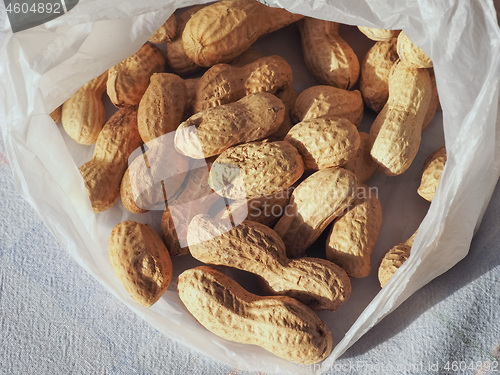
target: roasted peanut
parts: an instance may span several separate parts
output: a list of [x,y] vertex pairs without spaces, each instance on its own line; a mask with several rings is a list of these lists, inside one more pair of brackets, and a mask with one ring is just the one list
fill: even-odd
[[265,138],[275,132],[283,121],[285,109],[280,99],[269,93],[258,93],[246,96],[236,102],[208,109],[197,113],[179,125],[175,137],[175,146],[178,151],[187,156],[197,159],[218,155],[231,146],[241,143]]
[[352,88],[357,83],[360,68],[358,58],[353,50],[344,39],[339,35],[339,23],[306,17],[298,23],[301,36],[303,54],[305,62],[309,70],[321,84],[328,85],[347,90]]
[[350,277],[362,278],[369,275],[371,268],[371,254],[379,235],[382,222],[382,207],[377,195],[377,189],[372,189],[365,185],[359,185],[355,200],[352,203],[345,214],[335,220],[328,235],[326,245],[326,256],[329,260],[342,267]]
[[398,61],[392,67],[389,79],[389,99],[375,120],[370,130],[371,156],[383,172],[388,176],[400,175],[408,169],[417,153],[420,145],[423,121],[427,112],[432,94],[432,84],[427,70],[412,68]]
[[269,7],[254,0],[224,0],[207,6],[195,13],[187,23],[182,34],[183,46],[186,53],[197,65],[208,67],[220,63],[226,63],[237,57],[246,50],[261,36],[286,26],[302,18],[303,16],[290,13],[284,9]]
[[369,134],[364,132],[359,132],[360,138],[360,145],[354,157],[347,162],[343,167],[343,168],[352,172],[356,175],[358,182],[365,183],[373,174],[377,168],[376,164],[373,160],[370,154],[371,147],[369,138]]
[[173,13],[165,22],[163,25],[158,28],[154,35],[150,37],[149,41],[152,43],[164,43],[172,41],[176,35],[176,29],[177,25],[176,18]]
[[292,111],[297,97],[297,93],[292,83],[288,83],[280,89],[274,95],[284,102],[283,103],[285,107],[285,112],[284,119],[278,130],[275,132],[268,138],[270,141],[283,140],[286,135],[293,125],[292,118]]
[[298,363],[308,364],[320,362],[328,356],[332,349],[332,342],[331,333],[323,322],[311,309],[299,302],[286,296],[266,297],[261,297],[248,292],[233,280],[219,271],[205,266],[201,266],[183,272],[178,279],[178,292],[180,298],[188,310],[200,324],[216,335],[234,342],[257,345],[281,358]]
[[324,85],[313,86],[301,92],[297,97],[292,115],[296,122],[322,117],[337,117],[347,119],[358,127],[361,123],[363,115],[363,100],[361,94],[358,90],[350,91]]
[[297,149],[287,142],[282,141],[274,142],[251,142],[229,148],[216,158],[210,172],[210,183],[212,187],[219,195],[231,199],[241,199],[254,198],[277,193],[289,187],[301,177],[304,171],[304,163]]
[[355,156],[360,144],[360,137],[358,132],[356,126],[346,119],[340,119],[324,117],[303,121],[293,126],[285,137],[285,141],[289,142],[298,150],[304,161],[305,169],[311,170],[315,170],[344,165]]
[[356,177],[353,173],[341,168],[333,167],[315,172],[299,184],[292,194],[289,205],[285,208],[285,213],[280,219],[274,228],[283,240],[286,246],[287,256],[293,258],[303,256],[306,250],[320,235],[326,227],[350,205],[354,199],[357,185]]
[[206,5],[197,5],[186,9],[176,17],[176,34],[172,41],[166,43],[166,60],[170,71],[179,75],[188,75],[197,72],[201,68],[194,61],[187,56],[184,50],[182,39],[182,34],[186,25],[189,20],[198,10],[202,9]]
[[431,68],[433,65],[432,60],[417,46],[408,38],[406,34],[402,31],[399,35],[397,39],[397,49],[400,60],[405,64],[413,68]]
[[151,76],[149,85],[139,103],[138,112],[138,129],[144,143],[167,133],[175,131],[181,122],[187,100],[187,89],[183,79],[176,75],[169,73],[156,73]]
[[146,43],[136,53],[108,70],[107,91],[109,97],[112,103],[117,107],[132,106],[136,106],[141,99],[149,84],[151,75],[155,73],[163,72],[165,68],[165,59],[163,53],[159,48],[152,44]]
[[374,111],[379,112],[383,107],[387,101],[389,96],[389,88],[388,84],[390,69],[398,58],[396,45],[398,39],[391,39],[388,41],[381,41],[374,44],[366,54],[362,62],[361,67],[360,90],[362,94],[365,105]]
[[283,241],[271,228],[259,223],[245,220],[236,227],[228,227],[227,223],[219,220],[213,220],[207,215],[198,215],[193,218],[188,228],[188,238],[190,254],[202,263],[227,266],[253,273],[261,277],[265,280],[267,288],[275,294],[281,294],[297,299],[315,309],[321,309],[334,310],[348,299],[351,291],[351,287],[349,278],[343,269],[327,260],[312,258],[288,259]]
[[391,40],[397,38],[401,30],[394,30],[375,28],[372,27],[358,26],[358,29],[366,36],[370,39],[375,41],[379,41],[386,42]]
[[274,93],[288,83],[292,83],[292,71],[290,66],[281,56],[270,56],[261,58],[242,67],[237,67],[227,64],[218,64],[213,66],[205,72],[198,82],[196,90],[196,95],[194,103],[194,113],[199,112],[208,108],[214,107],[236,101],[249,94],[261,92],[267,92]]
[[380,264],[378,271],[378,277],[381,287],[385,286],[389,280],[408,258],[411,254],[411,249],[417,232],[415,232],[408,240],[395,246],[388,251],[384,256]]
[[109,240],[109,257],[114,273],[131,297],[138,303],[146,307],[150,306],[157,302],[167,289],[172,277],[172,265],[168,251],[158,235],[149,225],[128,220],[118,224],[113,228]]
[[120,196],[120,184],[128,165],[128,159],[131,153],[142,144],[140,136],[137,129],[137,113],[135,109],[129,108],[123,108],[118,111],[106,122],[97,139],[91,160],[79,167],[80,172],[84,180],[94,212],[101,212],[106,210],[116,203]]
[[67,134],[78,143],[87,145],[95,143],[106,121],[104,105],[102,101],[102,96],[106,88],[107,71],[82,86],[79,90],[63,103],[61,122]]
[[446,148],[442,147],[430,155],[425,162],[423,169],[420,185],[417,191],[420,196],[430,202],[432,202],[434,196],[438,185],[441,178],[446,161],[447,161]]

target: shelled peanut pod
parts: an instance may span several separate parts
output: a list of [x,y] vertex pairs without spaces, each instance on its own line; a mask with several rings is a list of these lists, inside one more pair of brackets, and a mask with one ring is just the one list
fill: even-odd
[[328,356],[332,349],[332,339],[331,334],[324,322],[310,309],[295,299],[285,296],[261,297],[248,292],[233,280],[221,272],[207,266],[201,266],[183,272],[178,279],[177,287],[180,299],[198,322],[215,335],[234,342],[257,345],[279,357],[302,364],[310,364],[320,362]]
[[104,104],[102,98],[106,89],[107,71],[83,85],[79,90],[63,103],[61,113],[61,122],[67,134],[78,143],[88,145],[95,143],[106,121]]
[[341,36],[339,32],[339,23],[306,17],[298,22],[301,36],[303,54],[305,62],[309,70],[321,84],[329,85],[348,90],[353,88],[357,82],[360,68],[358,59],[354,51],[349,45]]
[[237,57],[251,46],[259,37],[282,28],[302,18],[302,15],[292,14],[284,9],[267,6],[254,0],[225,0],[211,4],[196,12],[187,23],[182,34],[183,46],[186,53],[197,65],[208,67],[218,63],[226,63]]

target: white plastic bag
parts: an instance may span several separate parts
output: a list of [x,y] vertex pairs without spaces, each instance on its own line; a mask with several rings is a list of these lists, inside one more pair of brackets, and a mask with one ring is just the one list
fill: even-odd
[[[77,167],[89,158],[89,149],[67,140],[48,115],[83,84],[135,52],[176,8],[193,5],[194,1],[109,1],[81,0],[70,12],[43,25],[12,34],[5,10],[0,8],[1,87],[0,96],[4,142],[19,191],[34,207],[63,246],[83,267],[138,314],[167,335],[234,367],[273,373],[298,373],[301,369],[295,364],[280,359],[257,347],[232,343],[218,338],[203,328],[186,312],[175,291],[175,282],[162,299],[150,309],[143,308],[131,300],[114,276],[109,264],[106,244],[112,225],[126,218],[155,221],[162,212],[144,218],[136,217],[117,207],[96,216],[93,212]],[[332,329],[337,345],[329,358],[314,370],[325,370],[368,330],[422,286],[454,265],[466,255],[475,229],[478,225],[500,174],[500,123],[497,111],[500,68],[500,34],[492,2],[472,0],[440,2],[425,0],[384,1],[380,0],[312,1],[269,1],[270,5],[283,7],[292,12],[343,23],[404,30],[433,60],[443,114],[443,121],[448,160],[435,198],[420,228],[412,249],[412,256],[369,304],[353,324],[338,319],[350,315],[348,310],[319,314]],[[181,270],[189,266],[187,259],[175,259],[174,266]],[[356,308],[361,309],[365,306],[359,301]],[[338,332],[348,331],[342,339]]]

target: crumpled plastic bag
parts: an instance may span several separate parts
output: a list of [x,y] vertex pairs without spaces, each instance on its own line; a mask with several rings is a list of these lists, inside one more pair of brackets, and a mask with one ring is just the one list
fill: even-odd
[[[33,206],[62,245],[77,262],[139,315],[170,337],[236,368],[274,373],[301,373],[301,367],[281,359],[257,347],[227,342],[208,332],[185,310],[172,285],[162,299],[150,309],[143,308],[132,301],[116,279],[110,267],[106,244],[113,224],[130,217],[145,222],[159,220],[160,211],[147,219],[128,214],[117,206],[102,214],[94,215],[77,167],[91,156],[88,150],[67,140],[48,115],[87,81],[134,53],[177,8],[193,5],[195,1],[111,1],[81,0],[71,11],[42,25],[12,34],[4,7],[0,10],[0,37],[1,59],[0,107],[2,112],[2,133],[18,190]],[[339,321],[337,312],[319,314],[332,329],[337,344],[329,358],[311,371],[323,372],[366,332],[421,287],[450,268],[466,256],[473,235],[478,226],[500,174],[500,123],[498,111],[498,97],[500,70],[500,34],[492,1],[475,0],[446,2],[401,0],[397,1],[373,0],[327,1],[269,0],[267,5],[283,7],[292,12],[347,24],[404,30],[413,42],[420,46],[433,60],[443,115],[444,134],[448,159],[439,187],[415,239],[411,257],[380,292],[371,300],[353,324]],[[175,259],[174,267],[181,269],[189,266],[185,258]]]

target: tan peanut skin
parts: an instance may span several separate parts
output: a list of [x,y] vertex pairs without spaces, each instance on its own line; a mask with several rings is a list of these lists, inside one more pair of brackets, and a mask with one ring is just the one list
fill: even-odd
[[253,198],[246,200],[239,200],[232,202],[221,210],[215,217],[226,220],[231,214],[233,218],[245,214],[245,219],[263,224],[271,228],[279,219],[283,214],[288,203],[293,189],[290,187],[272,195],[269,195]]
[[339,23],[307,17],[298,22],[301,37],[302,47],[305,63],[309,70],[320,83],[326,85],[330,85],[339,88],[348,90],[354,87],[358,80],[360,67],[358,59],[354,51],[344,39],[339,35]]
[[176,34],[172,41],[166,43],[166,59],[169,70],[173,73],[180,75],[188,75],[197,72],[201,68],[194,61],[187,56],[184,50],[182,39],[182,34],[186,25],[189,20],[198,10],[202,9],[206,5],[197,5],[186,9],[176,17]]
[[149,84],[151,75],[155,73],[159,73],[165,71],[165,58],[162,51],[153,44],[146,43],[133,55],[108,70],[107,91],[109,97],[111,101],[116,107],[133,106],[138,105]]
[[184,80],[175,74],[167,73],[156,73],[151,76],[149,85],[139,103],[138,110],[138,129],[144,144],[162,135],[175,131],[181,122],[187,100],[187,89]]
[[106,121],[104,105],[102,101],[102,95],[106,89],[107,71],[84,85],[73,95],[63,103],[61,113],[61,122],[67,134],[78,143],[88,145],[95,143],[100,132]]
[[349,91],[325,85],[313,86],[301,92],[297,97],[292,115],[293,119],[297,122],[322,117],[333,117],[346,118],[358,127],[361,123],[363,116],[363,99],[359,90]]
[[360,144],[360,138],[359,133],[355,125],[347,119],[324,117],[303,121],[293,126],[285,137],[285,141],[289,142],[298,150],[304,161],[305,169],[310,170],[316,170],[345,165],[350,160],[355,156]]
[[97,139],[92,158],[87,162],[78,168],[84,180],[94,212],[103,212],[115,204],[120,197],[120,184],[128,165],[128,159],[131,153],[142,144],[140,136],[137,129],[137,113],[135,109],[129,108],[123,108],[118,111],[106,122]]
[[53,111],[50,114],[51,117],[55,123],[58,123],[61,117],[62,105],[58,107]]
[[447,161],[446,148],[442,147],[434,152],[429,156],[425,162],[423,169],[420,186],[419,186],[417,191],[419,195],[427,201],[432,202],[438,185],[442,175],[444,167]]
[[217,64],[213,66],[205,72],[198,82],[194,104],[194,109],[195,113],[210,108],[236,101],[249,94],[261,92],[269,92],[273,94],[287,83],[291,83],[293,78],[291,66],[282,57],[274,55],[274,56],[263,57],[242,67],[233,66],[228,64]]
[[402,30],[397,39],[397,49],[400,60],[405,64],[413,68],[429,68],[433,67],[433,63],[431,59],[417,46],[411,42],[411,41]]
[[254,0],[224,0],[207,6],[195,13],[186,24],[182,36],[184,49],[188,57],[192,59],[198,65],[208,67],[220,63],[227,63],[245,51],[261,36],[284,27],[302,18],[304,16],[290,13],[284,9],[268,7]]
[[354,157],[349,160],[343,167],[343,168],[352,172],[355,174],[359,183],[365,183],[373,174],[376,171],[377,167],[370,154],[371,148],[369,137],[369,134],[364,132],[359,132],[360,140],[360,145]]
[[363,26],[358,26],[359,31],[360,31],[371,40],[378,41],[386,42],[392,39],[397,38],[401,30],[393,30],[376,28]]
[[287,256],[293,258],[304,256],[307,249],[320,235],[326,227],[350,205],[355,197],[357,182],[356,177],[353,173],[339,167],[334,167],[320,170],[312,174],[299,184],[292,194],[289,204],[286,208],[285,213],[273,228],[283,240],[286,246]]
[[218,156],[211,168],[209,177],[211,186],[217,194],[230,199],[249,199],[277,193],[293,185],[302,175],[304,171],[304,164],[302,158],[296,148],[286,141],[267,142],[259,141],[231,147]]
[[262,224],[246,220],[232,228],[227,228],[225,224],[218,220],[213,220],[207,215],[199,215],[194,217],[188,228],[188,238],[191,255],[199,261],[208,264],[227,266],[253,273],[261,277],[265,280],[267,288],[274,294],[282,294],[296,299],[314,309],[323,310],[334,310],[348,299],[351,292],[351,287],[349,278],[343,269],[327,260],[312,258],[288,259],[283,241],[272,229]]
[[398,58],[397,49],[397,39],[393,38],[388,41],[380,41],[374,44],[366,54],[363,59],[361,66],[360,89],[366,106],[376,112],[380,112],[387,101],[389,96],[389,88],[388,83],[390,70]]
[[382,223],[382,207],[377,195],[377,191],[369,188],[368,186],[360,184],[355,199],[345,214],[335,220],[329,232],[326,242],[326,258],[343,268],[350,277],[361,278],[368,276],[371,270],[371,254],[379,235]]
[[108,245],[109,249],[109,257],[113,271],[133,300],[145,307],[149,307],[158,301],[167,289],[172,277],[172,263],[168,252],[160,237],[149,225],[128,220],[119,223],[113,229],[110,236]]
[[415,237],[417,232],[415,232],[408,240],[395,246],[388,251],[384,256],[379,266],[378,272],[378,276],[379,282],[382,288],[386,285],[389,280],[408,258],[411,254],[411,249]]
[[332,349],[332,339],[330,331],[323,321],[308,307],[292,298],[284,296],[262,297],[248,292],[233,280],[221,272],[206,266],[201,266],[183,272],[178,279],[177,287],[180,299],[198,322],[215,335],[234,342],[257,345],[279,357],[295,363],[310,364],[320,362],[328,356]]
[[432,92],[432,86],[428,70],[411,68],[397,60],[392,69],[389,78],[389,98],[383,109],[376,118],[370,129],[371,156],[382,172],[389,176],[400,175],[408,169],[417,153],[420,145],[423,122],[430,103]]
[[155,33],[150,37],[149,42],[158,44],[162,43],[171,42],[176,36],[177,21],[174,13],[165,21],[165,23],[159,27]]
[[[175,137],[175,147],[181,153],[192,158],[199,159],[221,154],[225,150],[231,146],[246,142],[262,139],[274,133],[279,127],[283,121],[285,112],[283,102],[272,94],[266,93],[257,93],[246,96],[235,102],[208,109],[195,114],[179,125]],[[191,126],[195,126],[196,131],[187,128]]]

